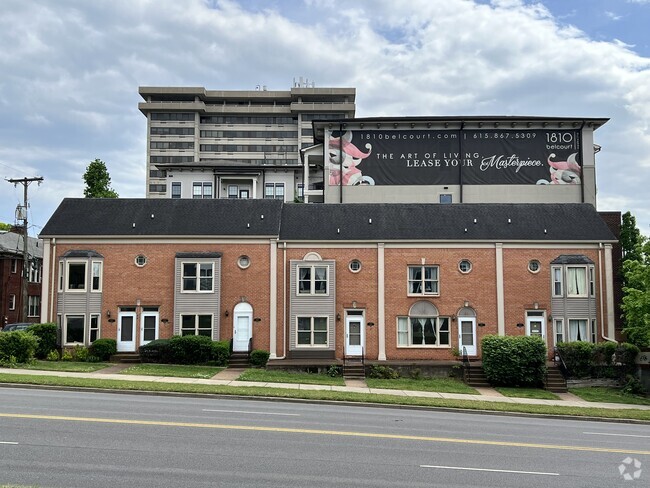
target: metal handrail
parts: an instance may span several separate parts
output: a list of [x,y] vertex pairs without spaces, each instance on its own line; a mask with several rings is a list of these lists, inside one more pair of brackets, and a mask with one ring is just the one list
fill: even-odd
[[467,351],[466,346],[462,346],[462,361],[464,368],[464,378],[466,383],[470,383],[469,382],[471,378],[471,373],[469,357],[467,353]]
[[249,359],[251,354],[253,345],[253,337],[249,338],[248,350],[247,352]]
[[554,365],[558,366],[561,372],[565,377],[568,376],[568,368],[561,355],[559,348],[555,345],[554,350],[553,359]]

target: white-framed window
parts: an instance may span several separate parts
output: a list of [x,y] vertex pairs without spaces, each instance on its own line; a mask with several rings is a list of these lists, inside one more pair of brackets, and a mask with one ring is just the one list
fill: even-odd
[[40,308],[41,296],[28,296],[28,317],[36,317],[40,316]]
[[464,259],[459,262],[458,267],[460,272],[464,274],[465,274],[469,273],[472,269],[472,262],[466,259]]
[[592,343],[596,343],[597,341],[597,328],[596,319],[591,318],[591,341]]
[[297,197],[301,199],[304,197],[304,184],[302,183],[298,183],[297,186]]
[[14,294],[10,294],[9,297],[8,304],[9,310],[13,311],[16,307],[16,295]]
[[92,261],[92,274],[91,291],[96,292],[100,292],[102,289],[102,279],[103,263],[100,261]]
[[541,265],[539,261],[535,259],[531,259],[528,264],[528,268],[529,272],[534,273],[534,274],[539,272],[541,268]]
[[11,273],[13,274],[17,273],[17,267],[18,269],[17,263],[18,265],[18,261],[16,258],[12,258],[11,261]]
[[67,344],[84,344],[85,330],[85,315],[65,315],[65,320],[64,343]]
[[171,185],[171,198],[181,198],[182,196],[182,187],[181,182],[172,182]]
[[558,319],[554,319],[554,331],[555,345],[556,345],[561,342],[564,342],[564,320],[565,319],[562,318]]
[[348,266],[350,271],[354,273],[358,273],[361,269],[362,265],[360,260],[356,259],[354,259],[350,261]]
[[439,266],[424,265],[426,266],[408,266],[408,295],[439,295]]
[[35,283],[40,283],[42,274],[42,263],[37,260],[32,260],[30,268],[30,274],[29,281]]
[[212,337],[212,324],[213,318],[212,314],[181,314],[181,336],[192,335],[198,335]]
[[324,316],[299,316],[297,319],[297,334],[296,343],[297,347],[328,347],[328,317]]
[[242,255],[238,258],[237,262],[238,266],[242,269],[246,269],[250,266],[251,262],[250,257],[246,255]]
[[397,317],[397,343],[398,347],[450,347],[450,321],[449,317],[439,317],[435,316],[427,317],[401,316],[403,317]]
[[568,342],[583,341],[589,341],[591,337],[589,330],[589,325],[587,319],[573,319],[569,318],[568,321]]
[[182,292],[213,292],[214,288],[214,263],[184,262],[181,264],[182,272]]
[[265,183],[265,193],[264,197],[267,199],[278,199],[284,201],[285,191],[285,183]]
[[61,292],[64,290],[64,265],[63,261],[59,261],[58,272],[58,291]]
[[210,182],[193,182],[193,199],[206,199],[213,198],[212,183]]
[[90,317],[89,340],[90,343],[92,343],[100,337],[100,314],[91,314]]
[[584,266],[566,266],[566,291],[567,297],[587,297],[587,268]]
[[297,293],[300,295],[324,295],[328,294],[328,267],[326,266],[313,265],[309,266],[301,265],[297,267],[297,274],[298,278],[297,287],[298,285]]
[[231,199],[235,199],[239,197],[238,185],[228,185],[228,198]]
[[563,295],[562,267],[552,267],[552,276],[553,292],[553,296],[558,297]]
[[444,204],[450,204],[454,201],[453,200],[452,194],[440,194],[439,197],[439,203]]
[[66,291],[81,292],[86,291],[86,261],[67,261],[66,274]]
[[590,266],[588,271],[589,275],[589,296],[591,297],[595,297],[595,268],[592,266]]
[[139,267],[144,267],[147,263],[147,258],[145,255],[141,254],[140,254],[136,256],[134,261],[136,266]]

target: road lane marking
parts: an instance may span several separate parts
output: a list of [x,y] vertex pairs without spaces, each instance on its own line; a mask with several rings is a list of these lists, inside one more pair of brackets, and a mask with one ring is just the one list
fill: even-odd
[[288,416],[300,416],[300,414],[294,413],[280,413],[270,412],[248,411],[229,410],[211,409],[204,409],[201,411],[208,412],[234,413],[254,414],[257,415],[265,415]]
[[636,435],[630,434],[610,433],[588,432],[583,432],[583,434],[590,435],[594,435],[615,436],[632,437],[641,438],[650,438],[650,435]]
[[462,467],[446,466],[424,465],[420,465],[421,468],[450,469],[448,470],[464,470],[471,471],[492,472],[504,473],[521,474],[542,475],[553,476],[559,476],[559,473],[544,472],[522,471],[510,470],[494,469],[478,468]]
[[7,445],[18,445],[18,442],[4,441],[0,441],[0,444]]
[[650,456],[650,451],[640,450],[616,449],[582,446],[559,445],[468,439],[460,439],[437,437],[343,431],[332,431],[316,429],[305,429],[281,427],[254,426],[198,423],[121,419],[61,416],[24,414],[0,413],[0,418],[32,419],[37,420],[52,420],[76,422],[154,426],[233,430],[260,432],[289,433],[315,435],[401,440],[428,442],[449,443],[511,447],[576,451],[582,451],[606,453],[618,453]]

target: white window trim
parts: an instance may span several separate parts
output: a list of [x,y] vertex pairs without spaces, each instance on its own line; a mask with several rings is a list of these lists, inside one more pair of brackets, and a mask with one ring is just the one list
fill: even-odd
[[199,320],[199,316],[209,316],[211,324],[210,329],[210,333],[209,337],[213,338],[215,323],[214,318],[214,314],[210,312],[206,313],[198,312],[190,312],[186,313],[179,313],[179,334],[183,336],[183,330],[189,330],[183,328],[183,316],[194,316],[194,334],[195,336],[199,335],[198,332],[200,330],[198,326]]
[[[417,297],[422,296],[440,296],[440,291],[441,287],[440,280],[440,265],[429,265],[425,264],[423,265],[407,265],[406,273],[407,275],[406,286],[407,284],[407,296]],[[425,292],[425,277],[424,268],[428,268],[426,267],[437,268],[437,279],[433,280],[437,283],[437,292]],[[419,293],[412,293],[410,290],[410,285],[411,281],[410,276],[410,268],[416,268],[420,267],[422,272],[422,276],[421,283],[423,292]]]
[[[458,269],[461,274],[468,274],[473,270],[473,266],[472,262],[468,259],[461,259],[458,264]],[[467,263],[468,265],[468,269],[464,271],[463,271],[462,267],[462,263]],[[439,278],[438,281],[439,283]]]
[[[562,266],[552,266],[551,271],[551,289],[553,297],[562,297],[564,293],[564,270]],[[559,281],[560,285],[560,292],[556,294],[555,285],[556,282],[555,277],[555,273],[556,269],[560,271],[560,277]]]
[[[200,180],[202,181],[192,181],[192,199],[209,199],[214,198],[214,184],[210,181]],[[205,190],[206,187],[210,187],[211,191],[211,195],[208,197],[206,197]],[[195,187],[201,189],[200,194],[196,195],[194,192]]]
[[14,294],[10,294],[9,297],[9,309],[10,311],[14,311],[16,308],[16,295]]
[[[88,266],[89,262],[86,260],[66,260],[65,269],[66,272],[64,282],[65,292],[76,293],[85,293],[88,288]],[[84,289],[73,289],[69,288],[69,279],[70,271],[69,269],[71,264],[84,264]]]
[[93,317],[97,317],[97,328],[96,326],[97,334],[97,339],[101,339],[101,314],[93,313],[89,315],[91,316],[90,317],[88,329],[88,342],[89,344],[93,342],[95,342],[90,340],[91,338],[91,334],[93,329],[92,326],[92,321]]
[[65,279],[64,272],[64,263],[63,261],[59,261],[59,265],[58,270],[59,270],[58,283],[58,292],[63,292],[64,290],[64,283]]
[[[40,299],[42,298],[38,295],[32,295],[28,296],[28,317],[39,317],[40,315],[40,308],[41,304]],[[32,302],[35,302],[33,301],[37,301],[38,305],[38,309],[37,313],[32,313],[35,306]]]
[[[91,293],[102,293],[103,271],[103,261],[93,260],[95,261],[91,261],[91,267],[90,265],[91,273],[91,278],[90,289]],[[94,268],[95,264],[99,264],[99,280],[97,289],[94,288]]]
[[[312,264],[308,265],[304,264],[298,264],[296,267],[296,296],[312,296],[325,297],[330,295],[330,271],[329,266],[322,264]],[[326,272],[325,282],[326,284],[326,293],[315,293],[315,274],[314,267],[325,268]],[[311,268],[310,279],[310,288],[309,292],[300,292],[300,268]]]
[[[85,345],[87,335],[86,324],[86,315],[84,314],[70,313],[72,314],[64,314],[63,319],[62,330],[63,334],[62,341],[65,345]],[[67,317],[83,317],[83,336],[84,338],[82,342],[67,342]]]
[[562,341],[560,342],[566,342],[566,333],[564,325],[564,319],[563,317],[561,318],[554,318],[553,321],[553,337],[554,345],[557,346],[558,344],[557,338],[558,332],[558,322],[561,333],[562,337]]
[[[330,325],[329,316],[325,315],[297,315],[295,321],[295,332],[296,330],[295,342],[296,348],[301,349],[321,349],[329,347]],[[325,318],[326,322],[326,344],[314,344],[314,318]],[[311,327],[310,330],[310,344],[299,344],[298,339],[298,323],[300,318],[309,318]]]
[[[195,261],[182,261],[180,269],[180,289],[181,293],[196,294],[205,294],[214,293],[215,277],[215,262]],[[184,290],[184,264],[195,264],[197,273],[196,278],[196,289],[192,290]],[[211,290],[200,290],[200,269],[201,265],[209,265],[212,267],[211,286]]]
[[589,297],[595,297],[596,292],[595,271],[595,267],[591,265],[588,268],[587,273],[588,273],[587,277],[587,281],[588,293]]
[[13,274],[17,273],[17,271],[18,265],[17,267],[18,259],[16,258],[12,258],[11,263],[11,273]]
[[[182,198],[182,186],[181,182],[171,182],[170,187],[170,198],[174,199],[181,198]],[[174,187],[178,187],[180,190],[179,196],[178,197],[174,196]]]
[[581,269],[585,269],[585,279],[584,281],[585,293],[577,294],[569,294],[569,290],[568,283],[565,284],[567,285],[563,291],[566,293],[566,298],[585,298],[589,296],[589,286],[588,271],[588,267],[584,265],[566,265],[564,272],[565,274],[565,281],[569,282],[568,281],[568,272],[569,268]]
[[[399,349],[450,349],[452,340],[451,334],[452,324],[451,316],[436,316],[426,317],[401,315],[396,317],[396,347]],[[419,319],[424,318],[428,318],[435,319],[436,337],[440,340],[440,319],[447,319],[449,339],[449,344],[435,344],[431,345],[423,344],[412,344],[412,336],[411,318]],[[407,319],[407,345],[399,345],[399,318],[403,318]]]
[[[566,331],[565,342],[591,342],[592,333],[591,332],[591,320],[587,317],[568,317],[566,320]],[[586,340],[577,341],[572,341],[570,338],[570,321],[586,321]]]

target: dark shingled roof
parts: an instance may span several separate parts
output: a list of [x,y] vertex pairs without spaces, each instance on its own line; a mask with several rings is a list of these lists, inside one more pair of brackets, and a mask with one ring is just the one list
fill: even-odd
[[71,250],[64,253],[63,257],[68,258],[94,258],[92,257],[100,258],[104,258],[101,254],[93,250]]
[[281,240],[333,240],[337,241],[354,240],[388,241],[393,240],[474,240],[507,241],[512,240],[555,241],[617,241],[594,207],[588,204],[363,204],[286,204],[283,210]]
[[41,236],[234,236],[278,236],[282,202],[276,200],[172,199],[81,199],[64,199],[41,232]]
[[588,264],[595,264],[592,260],[586,256],[582,255],[560,255],[550,263],[553,264],[579,264],[583,265]]
[[174,257],[182,259],[191,258],[203,258],[207,259],[214,258],[218,258],[222,257],[222,253],[218,252],[202,252],[204,253],[196,252],[178,252]]
[[615,237],[593,207],[588,204],[286,204],[276,200],[209,199],[204,200],[182,199],[65,199],[42,230],[41,237],[76,236],[277,236],[283,241],[391,241],[396,240],[569,241],[616,242]]

